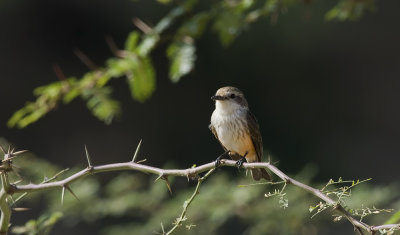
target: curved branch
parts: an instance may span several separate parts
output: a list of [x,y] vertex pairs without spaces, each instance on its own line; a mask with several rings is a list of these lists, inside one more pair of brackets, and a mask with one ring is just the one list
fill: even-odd
[[[168,176],[178,176],[192,178],[197,175],[215,168],[215,162],[212,162],[195,167],[186,169],[163,169],[132,162],[127,162],[125,163],[118,163],[96,166],[90,166],[62,180],[54,182],[49,182],[41,184],[15,185],[10,185],[10,189],[6,193],[20,193],[38,191],[55,188],[63,188],[68,187],[68,184],[91,174],[113,171],[132,170],[146,173],[155,174],[164,178]],[[385,229],[400,229],[400,224],[391,224],[375,226],[369,225],[353,217],[342,205],[325,194],[321,191],[317,189],[302,183],[288,176],[269,162],[259,162],[257,163],[244,163],[242,167],[245,169],[258,168],[267,168],[288,184],[291,184],[311,193],[324,201],[335,210],[341,214],[351,222],[357,231],[362,235],[364,230],[371,234],[374,234],[380,230]],[[223,159],[220,166],[236,167],[236,161]]]

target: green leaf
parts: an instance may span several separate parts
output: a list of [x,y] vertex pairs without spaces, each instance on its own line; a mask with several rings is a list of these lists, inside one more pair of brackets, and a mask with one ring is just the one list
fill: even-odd
[[51,229],[63,216],[64,215],[60,212],[55,212],[52,214],[47,218],[43,220],[40,227],[43,232],[43,234],[49,234],[49,233]]
[[241,14],[231,11],[224,10],[218,17],[213,25],[213,30],[217,32],[222,45],[226,47],[229,46],[240,32],[243,26],[243,23]]
[[119,102],[111,98],[110,95],[112,93],[112,89],[109,87],[105,87],[101,88],[94,88],[89,91],[85,95],[87,98],[87,105],[88,107],[96,117],[103,121],[107,124],[110,124],[115,117],[119,115],[121,110]]
[[96,86],[98,87],[102,87],[105,86],[112,77],[108,75],[110,74],[103,72],[101,76],[101,77],[98,78]]
[[194,66],[194,62],[196,59],[195,51],[196,49],[193,44],[193,40],[189,38],[183,42],[179,43],[174,43],[168,47],[167,51],[167,55],[170,60],[170,65],[169,76],[172,82],[178,82],[182,76],[186,75],[192,70]]
[[178,35],[180,39],[185,36],[189,36],[195,39],[199,38],[203,33],[207,26],[207,25],[211,18],[211,13],[209,12],[200,12],[187,21],[183,26],[178,29],[177,35]]
[[40,106],[40,107],[35,103],[29,102],[26,106],[14,113],[7,123],[7,126],[12,127],[16,126],[19,128],[23,128],[36,121],[43,116],[48,112],[48,107],[44,106]]
[[92,113],[101,120],[105,122],[106,124],[110,124],[115,117],[116,116],[120,113],[120,105],[118,101],[110,99],[97,103],[97,105],[92,109]]
[[54,225],[64,216],[61,212],[54,212],[50,215],[46,215],[48,214],[41,215],[37,220],[30,220],[23,226],[15,226],[12,228],[12,232],[18,234],[27,234],[31,235],[36,234],[40,234],[45,235],[49,234]]
[[157,25],[154,27],[154,31],[158,34],[160,34],[170,26],[176,18],[180,16],[184,13],[185,13],[185,8],[181,6],[179,6],[170,11],[170,13],[159,21]]
[[157,25],[153,28],[153,32],[150,34],[145,35],[145,36],[141,42],[137,47],[137,54],[142,57],[146,57],[160,39],[160,34],[168,28],[173,22],[176,18],[180,16],[185,12],[185,8],[180,6],[174,8],[168,15],[161,19]]
[[107,75],[113,77],[119,77],[124,76],[127,72],[131,70],[133,65],[132,66],[132,61],[128,59],[112,58],[107,61]]
[[400,211],[399,211],[395,213],[383,224],[394,224],[399,222],[400,220]]
[[145,35],[142,41],[138,46],[137,48],[137,52],[139,56],[147,56],[151,50],[155,47],[156,43],[159,41],[160,37],[158,34],[153,33],[151,34]]
[[157,2],[164,4],[168,4],[171,3],[171,0],[157,0]]
[[131,73],[127,73],[127,79],[130,89],[132,97],[136,100],[143,102],[151,96],[155,89],[155,72],[151,60],[147,57],[143,58],[139,58],[135,57],[137,58],[132,58],[132,66]]
[[[11,128],[12,127],[16,126],[22,118],[32,111],[34,108],[34,103],[30,102],[28,102],[25,107],[22,108],[15,112],[8,121],[7,124],[7,126]],[[22,128],[21,126],[20,128]]]
[[35,88],[33,92],[35,96],[45,96],[51,99],[55,99],[57,97],[61,95],[63,86],[65,84],[62,82],[55,82],[47,85],[36,88]]
[[137,43],[139,39],[140,35],[137,31],[132,31],[128,36],[125,43],[125,50],[132,52],[134,52],[137,46]]
[[30,113],[22,118],[22,119],[18,121],[17,126],[18,124],[18,128],[23,128],[35,122],[46,114],[48,111],[47,107],[43,107],[43,106],[41,107],[30,111],[32,112]]
[[375,9],[375,0],[356,1],[340,0],[339,3],[325,14],[325,19],[328,20],[332,20],[336,19],[340,21],[351,20],[357,20],[361,18],[367,10],[368,11],[374,11]]
[[75,88],[72,89],[68,92],[67,92],[63,98],[63,102],[66,104],[70,103],[72,100],[79,96],[81,92],[80,91],[79,89]]

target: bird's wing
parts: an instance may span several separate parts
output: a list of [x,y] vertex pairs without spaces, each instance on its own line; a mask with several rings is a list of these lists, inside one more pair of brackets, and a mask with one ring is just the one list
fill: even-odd
[[259,128],[259,125],[254,115],[249,111],[248,110],[247,118],[247,122],[249,133],[251,137],[257,156],[257,161],[260,162],[263,155],[263,150],[262,139]]
[[210,123],[209,128],[214,135],[217,140],[218,140],[222,147],[223,147],[224,151],[228,151],[227,150],[223,144],[221,142],[218,137],[218,135],[216,131],[214,126],[211,124]]

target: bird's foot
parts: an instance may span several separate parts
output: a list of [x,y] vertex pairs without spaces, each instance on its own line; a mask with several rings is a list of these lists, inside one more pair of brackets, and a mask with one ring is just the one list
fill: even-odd
[[246,162],[247,162],[246,158],[243,156],[235,163],[237,164],[235,164],[238,169],[240,169],[245,161]]
[[215,167],[218,168],[220,166],[221,162],[221,160],[227,157],[228,154],[229,156],[229,151],[227,151],[225,152],[218,157],[217,158],[215,161]]

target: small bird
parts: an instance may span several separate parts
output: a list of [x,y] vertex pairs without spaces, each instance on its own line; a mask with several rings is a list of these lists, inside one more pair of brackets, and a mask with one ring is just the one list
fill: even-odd
[[[220,163],[221,158],[228,154],[232,159],[237,161],[236,165],[240,167],[244,161],[251,162],[261,162],[261,158],[263,155],[263,145],[258,123],[255,117],[250,111],[246,100],[243,94],[238,88],[229,86],[218,89],[215,95],[210,98],[215,101],[215,109],[212,114],[211,119],[210,129],[214,135],[219,141],[226,152],[217,158],[216,163],[217,167]],[[271,182],[271,177],[267,171],[263,168],[255,168],[251,170],[253,179],[258,181],[263,178]]]

